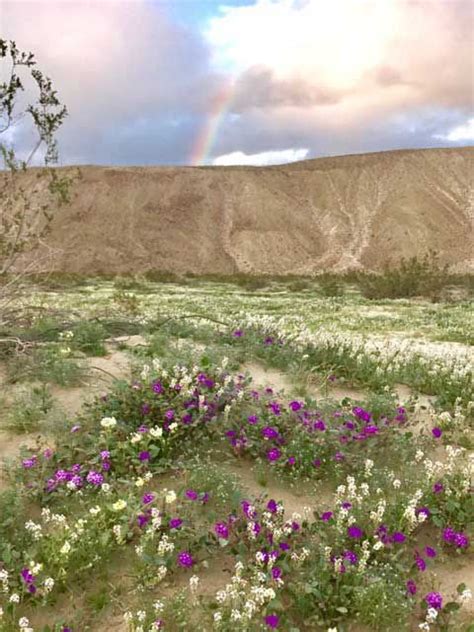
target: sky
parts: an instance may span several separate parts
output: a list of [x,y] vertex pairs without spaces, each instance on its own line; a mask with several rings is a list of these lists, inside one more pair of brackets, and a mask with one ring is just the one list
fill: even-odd
[[[33,51],[40,69],[50,78],[70,114],[58,133],[60,164],[147,165],[268,165],[324,156],[408,148],[465,146],[474,143],[473,44],[474,2],[459,0],[0,0],[0,37],[14,40],[20,50]],[[36,141],[32,129],[23,118],[0,141],[12,143],[20,155],[26,155]],[[35,96],[26,80],[23,103]],[[0,59],[0,82],[10,68]]]

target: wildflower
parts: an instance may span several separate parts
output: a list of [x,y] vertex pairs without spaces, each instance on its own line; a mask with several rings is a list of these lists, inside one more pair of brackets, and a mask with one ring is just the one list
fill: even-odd
[[401,532],[394,532],[392,536],[392,541],[398,543],[402,543],[406,540],[406,536]]
[[333,513],[332,511],[328,511],[321,514],[321,520],[325,521],[323,522],[327,522],[333,517]]
[[273,499],[270,499],[267,504],[267,508],[270,513],[276,513],[278,508],[277,502]]
[[296,462],[296,458],[294,456],[290,456],[287,460],[288,465],[294,465]]
[[303,406],[302,403],[299,402],[295,400],[289,403],[289,407],[292,411],[296,412],[300,410]]
[[153,392],[157,394],[160,394],[164,392],[164,389],[162,385],[159,381],[155,381],[157,382],[153,383],[152,388]]
[[271,571],[272,577],[272,578],[276,580],[281,578],[282,576],[282,571],[280,567],[274,566]]
[[268,426],[267,426],[261,430],[262,434],[265,439],[273,439],[278,437],[279,435],[278,431],[274,427]]
[[234,331],[232,335],[236,338],[241,338],[244,334],[244,332],[240,329],[238,329]]
[[152,502],[153,502],[154,498],[155,498],[153,493],[147,493],[142,496],[142,503],[144,504],[148,504]]
[[443,484],[440,482],[436,482],[433,486],[432,491],[437,494],[442,492],[444,488]]
[[105,417],[101,420],[100,424],[103,428],[108,429],[114,428],[117,424],[117,420],[113,417]]
[[198,498],[198,493],[191,489],[187,489],[185,493],[186,497],[191,500],[197,500]]
[[182,525],[183,521],[182,519],[178,518],[172,518],[169,523],[169,527],[173,529],[177,529]]
[[141,451],[138,456],[139,460],[142,461],[146,461],[150,460],[151,456],[149,451]]
[[456,533],[451,527],[446,527],[443,531],[443,538],[445,542],[449,543],[453,543]]
[[426,563],[424,559],[422,557],[417,554],[415,556],[415,563],[418,569],[423,572],[426,570]]
[[437,439],[441,437],[442,433],[442,430],[438,427],[434,427],[432,430],[432,436]]
[[469,540],[467,536],[463,533],[456,533],[454,537],[454,544],[455,544],[457,548],[468,548],[469,546]]
[[253,425],[257,424],[258,420],[258,416],[256,415],[251,415],[247,417],[247,420],[249,424]]
[[267,459],[272,462],[278,460],[281,456],[281,451],[276,448],[273,448],[267,452]]
[[428,605],[429,606],[436,609],[441,609],[442,607],[442,597],[440,593],[436,592],[430,592],[425,596],[425,600]]
[[215,524],[214,529],[215,532],[218,537],[224,539],[228,539],[229,535],[229,530],[226,524],[222,522],[219,522]]
[[431,547],[427,546],[426,548],[425,546],[425,552],[428,557],[433,558],[437,556],[436,550]]
[[407,593],[411,595],[415,595],[417,591],[417,587],[415,582],[411,579],[406,582]]
[[172,490],[166,493],[165,500],[166,504],[171,504],[176,501],[177,495],[176,497],[176,493]]
[[361,539],[364,535],[362,530],[357,526],[356,525],[348,526],[347,533],[350,538],[357,539]]
[[28,459],[24,459],[22,462],[22,465],[24,469],[29,469],[33,468],[36,464],[37,460],[37,457],[35,456],[32,457]]
[[274,614],[269,614],[271,615],[267,615],[264,619],[264,621],[267,626],[272,629],[276,629],[278,627],[279,623],[279,619],[278,615]]
[[191,554],[187,551],[184,551],[178,554],[178,562],[182,567],[189,568],[195,563],[193,558]]
[[86,481],[95,486],[98,486],[103,484],[104,478],[102,474],[98,472],[92,470],[87,474]]
[[119,500],[115,502],[112,506],[113,511],[120,511],[126,508],[127,506],[127,502],[123,499],[119,499]]

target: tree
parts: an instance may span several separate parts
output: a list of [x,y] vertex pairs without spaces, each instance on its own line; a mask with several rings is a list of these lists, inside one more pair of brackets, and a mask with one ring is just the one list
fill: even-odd
[[[36,62],[33,53],[20,52],[14,41],[8,42],[0,37],[0,78],[7,78],[0,85],[0,153],[3,160],[3,168],[0,172],[0,324],[5,313],[6,306],[11,302],[25,276],[38,270],[42,265],[37,257],[24,258],[25,254],[30,253],[42,244],[56,210],[69,201],[73,177],[60,174],[50,166],[58,162],[57,142],[54,136],[68,114],[66,107],[61,104],[49,78],[36,68]],[[16,125],[21,122],[31,122],[38,137],[26,160],[19,160],[12,145],[2,141],[11,135]],[[37,95],[35,101],[18,114],[17,109],[20,94],[25,91],[24,74],[31,81]],[[39,171],[33,188],[32,181],[24,176],[40,148],[44,148],[44,168]]]

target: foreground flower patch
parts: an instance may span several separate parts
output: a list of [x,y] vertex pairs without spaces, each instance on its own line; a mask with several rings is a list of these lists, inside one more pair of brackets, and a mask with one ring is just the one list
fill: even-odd
[[[156,360],[144,366],[131,383],[121,383],[65,426],[54,442],[23,454],[13,475],[17,486],[0,497],[0,630],[86,630],[78,614],[56,614],[55,603],[74,586],[86,587],[90,577],[102,577],[105,587],[119,580],[109,569],[112,561],[126,555],[130,601],[121,605],[121,614],[131,631],[194,629],[232,631],[272,630],[349,630],[352,622],[370,629],[461,629],[470,591],[462,582],[455,594],[445,594],[430,584],[430,572],[452,556],[469,558],[473,512],[471,478],[473,466],[465,449],[446,442],[442,420],[419,435],[410,430],[410,414],[388,395],[365,402],[349,402],[339,405],[302,398],[284,399],[270,388],[256,388],[246,375],[230,372],[225,361],[219,365],[164,365]],[[287,511],[280,498],[265,494],[249,495],[225,471],[225,465],[236,460],[291,485],[329,486],[333,493],[298,513]],[[212,591],[206,590],[206,576],[213,561],[232,558],[232,572]],[[37,612],[49,612],[48,627],[36,627]],[[245,328],[233,331],[238,345],[245,337]],[[262,342],[269,349],[276,341]]]

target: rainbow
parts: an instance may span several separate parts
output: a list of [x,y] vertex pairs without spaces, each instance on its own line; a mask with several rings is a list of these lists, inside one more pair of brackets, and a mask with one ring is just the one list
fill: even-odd
[[220,125],[222,120],[232,101],[234,94],[234,80],[225,83],[213,98],[210,112],[205,124],[198,136],[192,148],[189,159],[190,165],[197,166],[204,164],[215,140]]

